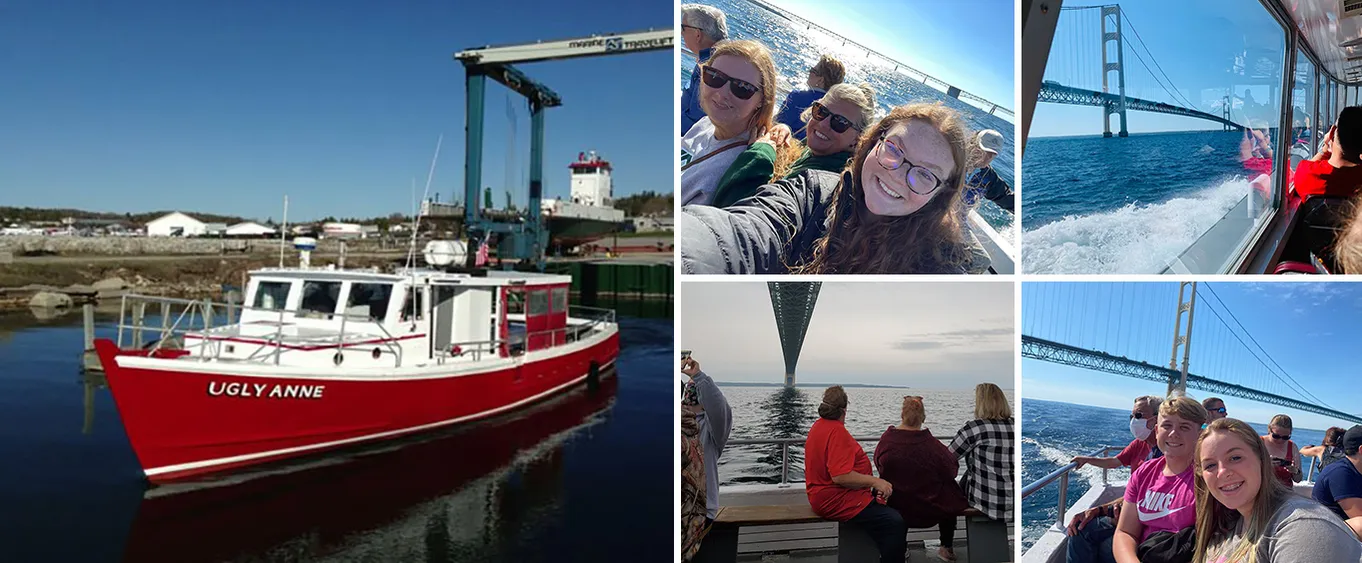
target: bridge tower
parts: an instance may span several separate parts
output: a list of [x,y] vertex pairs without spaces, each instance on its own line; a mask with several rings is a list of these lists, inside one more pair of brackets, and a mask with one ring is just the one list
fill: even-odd
[[[1120,9],[1119,4],[1101,7],[1102,47],[1102,87],[1104,93],[1110,93],[1109,84],[1109,73],[1116,70],[1119,89],[1120,104],[1115,108],[1109,103],[1103,105],[1103,114],[1104,138],[1111,138],[1110,118],[1111,114],[1119,114],[1120,122],[1119,137],[1128,137],[1127,108],[1123,59],[1123,42],[1121,28]],[[1108,45],[1111,41],[1115,43],[1116,62],[1109,62],[1109,52]],[[1108,21],[1113,23],[1114,28],[1108,32]]]
[[795,374],[797,362],[822,282],[767,282],[781,344],[785,366],[785,386],[789,388],[795,386]]
[[1230,124],[1230,120],[1232,103],[1229,95],[1225,95],[1222,101],[1222,116],[1226,122],[1222,124],[1222,131],[1230,131],[1234,130]]
[[[1180,283],[1179,298],[1175,326],[1175,331],[1169,369],[1179,371],[1177,360],[1179,346],[1183,353],[1179,381],[1174,381],[1170,375],[1168,383],[1168,396],[1181,396],[1186,394],[1186,387],[1195,302],[1196,298],[1196,282],[1185,282]],[[1185,335],[1183,335],[1183,313],[1186,313]]]

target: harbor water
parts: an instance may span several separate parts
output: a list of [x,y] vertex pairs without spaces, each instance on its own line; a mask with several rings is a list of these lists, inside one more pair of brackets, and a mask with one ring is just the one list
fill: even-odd
[[[1021,421],[1022,477],[1020,487],[1032,483],[1069,463],[1075,456],[1090,455],[1105,446],[1123,447],[1133,440],[1128,428],[1130,411],[1025,398],[1023,402]],[[1021,501],[1022,528],[1022,552],[1031,547],[1057,519],[1058,486],[1056,482]],[[1100,486],[1102,482],[1102,469],[1087,465],[1070,477],[1067,498],[1069,503],[1075,502],[1093,486]],[[1321,444],[1324,431],[1295,428],[1291,439],[1300,447]],[[1123,468],[1108,471],[1108,479],[1112,482],[1122,482],[1129,478],[1129,469]],[[1267,434],[1266,423],[1249,422],[1261,434]],[[1234,416],[1234,398],[1226,401],[1230,416]]]
[[[341,451],[192,483],[148,488],[130,446],[114,403],[99,373],[81,373],[82,326],[80,312],[40,321],[27,312],[0,315],[0,434],[0,556],[0,561],[436,561],[598,561],[624,557],[635,562],[673,560],[674,390],[667,382],[673,362],[670,308],[663,319],[625,316],[631,310],[621,306],[621,348],[615,375],[596,389],[579,388],[547,402],[497,418],[399,441]],[[117,316],[100,315],[96,335],[111,338]],[[637,304],[636,312],[653,312],[653,304]]]
[[[778,77],[776,105],[783,103],[785,91],[804,88],[809,69],[824,54],[832,55],[845,63],[847,83],[869,83],[875,91],[881,114],[896,106],[919,102],[942,103],[960,112],[972,130],[993,129],[1001,133],[1004,139],[1003,148],[992,165],[1000,176],[1009,180],[1015,177],[1013,124],[974,105],[949,96],[937,87],[940,83],[924,84],[922,75],[913,73],[889,61],[884,56],[868,56],[865,50],[816,29],[807,29],[789,17],[778,13],[778,8],[755,4],[747,0],[704,0],[698,3],[711,5],[726,13],[729,38],[759,40],[772,51]],[[1012,215],[985,200],[978,211],[1006,240],[1013,241],[1016,235]],[[696,62],[693,56],[681,53],[681,85],[687,85]],[[845,36],[858,30],[831,30]],[[1009,107],[1011,100],[993,100]],[[903,64],[912,65],[913,60],[901,60]]]

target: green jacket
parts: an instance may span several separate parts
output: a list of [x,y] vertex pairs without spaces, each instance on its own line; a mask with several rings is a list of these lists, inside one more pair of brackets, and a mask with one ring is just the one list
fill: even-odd
[[[754,143],[741,153],[721,178],[710,206],[727,207],[741,200],[756,194],[759,187],[771,183],[776,159],[775,147],[767,143]],[[802,156],[792,164],[784,178],[794,177],[805,170],[814,169],[840,173],[852,156],[852,152],[844,152],[821,156],[815,156],[805,148]]]

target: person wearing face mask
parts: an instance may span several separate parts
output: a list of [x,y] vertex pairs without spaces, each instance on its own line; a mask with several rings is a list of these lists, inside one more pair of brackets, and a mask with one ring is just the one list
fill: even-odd
[[742,152],[771,127],[775,88],[775,70],[769,50],[759,42],[747,40],[721,42],[713,48],[708,62],[697,66],[696,72],[700,75],[700,103],[706,113],[681,139],[680,168],[680,191],[682,204],[709,205],[724,174]]
[[1289,486],[1303,479],[1303,475],[1300,451],[1291,439],[1293,427],[1291,418],[1283,413],[1273,417],[1269,424],[1269,434],[1261,436],[1271,457],[1274,468],[1274,473],[1285,485]]
[[807,170],[795,177],[762,186],[755,195],[726,208],[686,205],[676,223],[683,271],[690,274],[792,273],[809,274],[853,274],[964,273],[974,271],[963,227],[958,220],[965,174],[975,157],[961,114],[940,104],[913,104],[898,107],[862,134],[851,163],[841,176],[820,170]]
[[[1162,457],[1148,461],[1132,472],[1126,487],[1112,547],[1116,563],[1139,563],[1152,560],[1147,555],[1142,558],[1139,552],[1167,542],[1175,542],[1190,549],[1192,538],[1178,533],[1193,526],[1196,517],[1193,466],[1196,449],[1195,444],[1207,416],[1205,409],[1198,401],[1185,397],[1176,397],[1163,402],[1159,408],[1155,434]],[[1179,561],[1183,559],[1160,557],[1160,561]],[[1162,547],[1160,551],[1181,551]]]
[[778,124],[740,154],[721,179],[710,206],[726,207],[755,194],[761,186],[785,178],[792,178],[809,169],[840,173],[853,156],[860,133],[872,122],[875,110],[875,94],[869,85],[838,84],[830,88],[824,96],[806,109],[803,116],[811,133],[804,144],[791,140],[789,127]]
[[813,102],[823,97],[832,87],[842,83],[846,74],[844,65],[837,59],[829,55],[822,55],[819,61],[810,69],[806,84],[808,89],[792,91],[788,94],[777,113],[776,121],[792,131],[794,138],[803,141],[807,135],[803,124],[809,123],[806,113]]
[[[1068,542],[1067,563],[1084,563],[1100,561],[1106,563],[1114,561],[1112,542],[1123,504],[1119,499],[1111,503],[1091,508],[1075,516],[1067,527]],[[1136,398],[1130,416],[1129,430],[1135,439],[1115,457],[1101,457],[1079,456],[1072,459],[1076,469],[1089,465],[1110,469],[1126,466],[1131,467],[1132,474],[1145,462],[1161,456],[1153,430],[1163,399],[1153,395]]]

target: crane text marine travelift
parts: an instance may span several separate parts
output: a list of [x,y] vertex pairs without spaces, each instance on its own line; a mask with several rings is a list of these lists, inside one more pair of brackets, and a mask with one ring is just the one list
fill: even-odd
[[[305,254],[302,267],[252,271],[238,320],[212,327],[213,319],[230,307],[206,302],[135,296],[125,297],[118,343],[104,338],[94,343],[130,442],[149,480],[157,483],[465,422],[512,410],[609,374],[618,353],[618,329],[613,310],[568,306],[569,276],[477,271],[468,274],[419,268],[393,273],[308,268]],[[460,259],[447,242],[427,246],[427,261],[445,265]],[[148,303],[160,308],[162,318],[156,327],[142,323]],[[142,333],[160,332],[161,339],[143,347]],[[182,329],[197,320],[196,329]]]

